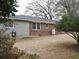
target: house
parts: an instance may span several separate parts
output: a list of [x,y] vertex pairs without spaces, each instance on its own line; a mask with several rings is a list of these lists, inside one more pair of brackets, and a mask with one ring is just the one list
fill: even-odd
[[43,18],[32,16],[18,15],[17,16],[11,17],[10,18],[14,20],[14,26],[16,33],[17,37],[21,37],[32,36],[36,36],[40,35],[38,36],[47,35],[51,35],[52,34],[52,30],[55,29],[54,26],[56,23],[56,21],[55,20],[51,20]]

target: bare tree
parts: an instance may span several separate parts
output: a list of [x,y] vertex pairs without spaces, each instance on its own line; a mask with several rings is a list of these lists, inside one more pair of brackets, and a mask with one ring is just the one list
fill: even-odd
[[55,11],[57,14],[61,16],[65,14],[68,15],[74,16],[78,16],[79,14],[79,0],[58,0],[60,1],[56,4],[56,8]]
[[39,0],[35,1],[31,3],[30,3],[28,7],[26,7],[26,13],[30,11],[31,11],[32,15],[39,16],[44,17],[42,18],[50,19],[54,18],[55,14],[54,11],[55,5],[57,0],[46,0],[48,1],[44,0]]

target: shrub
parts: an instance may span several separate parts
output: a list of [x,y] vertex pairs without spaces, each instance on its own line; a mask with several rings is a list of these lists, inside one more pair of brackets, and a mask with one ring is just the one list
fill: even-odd
[[0,59],[7,59],[5,58],[10,59],[16,59],[25,53],[17,48],[13,48],[14,42],[15,44],[15,39],[12,38],[8,35],[10,34],[5,33],[5,31],[4,30],[0,30]]
[[68,16],[64,15],[60,21],[58,22],[56,26],[57,30],[62,31],[66,33],[77,41],[78,47],[79,45],[79,17],[77,16]]
[[7,35],[5,32],[5,30],[0,30],[0,59],[38,59],[38,57],[40,57],[35,54],[29,54],[27,53],[26,55],[25,51],[21,50],[16,47],[13,47],[14,43],[15,43],[15,39],[11,38],[8,33]]

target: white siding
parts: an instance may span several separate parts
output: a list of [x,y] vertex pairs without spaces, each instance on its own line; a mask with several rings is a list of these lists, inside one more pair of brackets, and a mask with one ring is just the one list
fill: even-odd
[[15,22],[15,29],[17,37],[24,37],[29,36],[29,22],[21,22],[17,21],[19,22]]

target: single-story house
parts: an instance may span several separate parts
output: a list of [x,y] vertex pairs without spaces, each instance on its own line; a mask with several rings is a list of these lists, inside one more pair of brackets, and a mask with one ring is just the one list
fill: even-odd
[[[35,17],[35,16],[25,16],[25,15],[17,15],[13,17],[9,17],[14,20],[14,27],[16,32],[17,37],[26,37],[26,36],[38,36],[39,35],[39,36],[42,36],[42,35],[50,35],[53,34],[52,30],[54,30],[55,29],[54,26],[56,24],[56,21],[55,20],[45,19],[45,18]],[[54,33],[55,33],[55,32]]]

